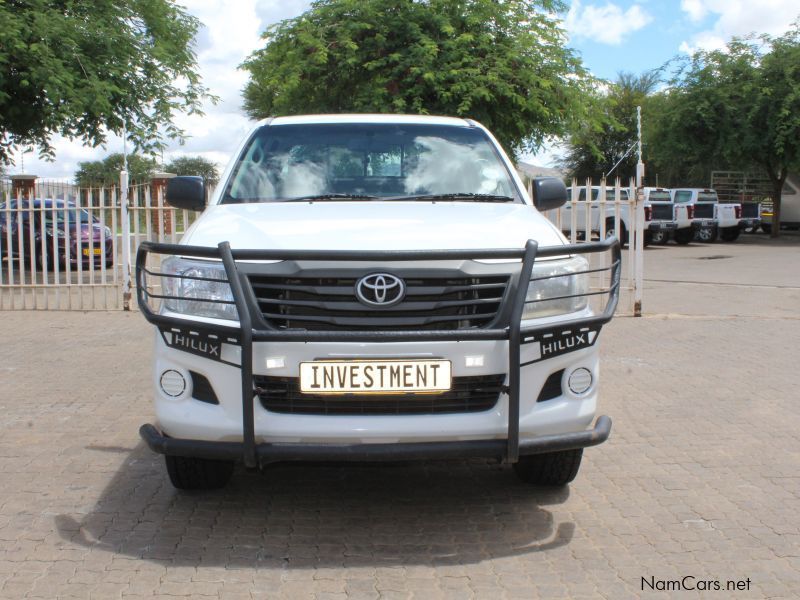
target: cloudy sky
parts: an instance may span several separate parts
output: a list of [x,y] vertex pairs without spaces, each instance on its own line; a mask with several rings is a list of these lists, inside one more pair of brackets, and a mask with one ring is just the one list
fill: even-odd
[[[590,0],[573,0],[563,22],[573,48],[579,52],[586,66],[598,77],[613,79],[620,70],[638,73],[658,67],[674,56],[694,49],[719,47],[733,36],[752,32],[783,33],[800,13],[797,0],[653,0],[594,2]],[[310,0],[182,0],[182,4],[204,24],[197,38],[197,55],[204,82],[221,100],[216,106],[206,106],[204,117],[179,118],[179,125],[192,135],[183,146],[173,143],[164,153],[165,162],[180,155],[201,155],[224,166],[252,123],[242,112],[240,93],[248,77],[236,67],[254,50],[260,47],[260,34],[268,24],[299,15],[309,7]],[[7,170],[11,173],[26,172],[49,178],[72,178],[79,161],[100,159],[110,153],[122,151],[122,140],[111,137],[104,148],[86,148],[79,143],[55,138],[56,162],[40,161],[34,152],[16,158],[16,165]],[[545,149],[532,160],[546,166],[554,160],[553,149]]]

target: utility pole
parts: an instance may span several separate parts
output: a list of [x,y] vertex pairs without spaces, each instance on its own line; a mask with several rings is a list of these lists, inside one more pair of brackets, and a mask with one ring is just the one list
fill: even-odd
[[634,237],[635,242],[633,249],[635,256],[634,289],[634,317],[641,317],[642,313],[643,262],[644,232],[644,208],[643,204],[644,196],[643,188],[644,170],[644,164],[642,160],[642,138],[641,115],[641,106],[637,106],[637,148],[638,158],[636,170],[636,193],[635,216],[636,229]]
[[128,176],[127,145],[126,141],[127,135],[127,128],[125,123],[123,123],[123,167],[120,173],[120,202],[121,212],[122,242],[123,298],[123,310],[130,311],[131,291],[132,287],[131,278],[131,259],[130,236],[129,210],[128,197]]

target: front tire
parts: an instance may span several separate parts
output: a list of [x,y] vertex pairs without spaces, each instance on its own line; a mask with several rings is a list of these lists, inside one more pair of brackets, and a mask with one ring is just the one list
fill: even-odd
[[577,449],[526,456],[520,457],[519,461],[513,465],[514,471],[521,480],[531,484],[543,486],[563,486],[574,480],[578,473],[583,453],[583,448]]
[[165,456],[167,470],[171,483],[175,488],[183,490],[209,490],[222,488],[227,484],[233,473],[235,463],[231,461],[205,459],[193,457]]

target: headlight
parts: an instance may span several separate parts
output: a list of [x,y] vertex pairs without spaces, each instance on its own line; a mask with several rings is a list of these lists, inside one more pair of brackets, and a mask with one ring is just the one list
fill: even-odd
[[588,269],[588,262],[584,257],[578,256],[565,260],[535,262],[532,273],[532,279],[526,295],[526,302],[522,316],[524,320],[571,313],[580,311],[586,308],[588,304],[589,278],[588,274],[580,274]]
[[50,237],[54,237],[61,238],[66,237],[66,233],[62,230],[53,228],[46,228],[45,230],[45,234]]
[[237,320],[238,316],[224,267],[221,263],[191,260],[171,256],[162,263],[161,271],[166,276],[162,276],[163,295],[174,297],[164,300],[163,309],[173,312],[188,315],[231,320]]

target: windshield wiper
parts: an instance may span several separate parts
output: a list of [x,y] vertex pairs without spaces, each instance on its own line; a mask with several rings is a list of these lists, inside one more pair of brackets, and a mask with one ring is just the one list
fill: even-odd
[[341,199],[348,200],[375,200],[379,198],[377,196],[360,194],[334,193],[326,193],[328,194],[311,195],[284,199],[279,202],[310,202],[318,200],[337,200]]
[[266,203],[289,202],[311,202],[319,200],[377,200],[377,196],[358,194],[336,193],[328,193],[326,194],[312,195],[296,197],[284,198],[250,197],[233,197],[228,194],[224,195],[221,200],[222,204],[235,203]]
[[402,196],[396,196],[381,198],[381,200],[390,200],[425,201],[435,201],[442,200],[484,202],[514,202],[514,197],[503,195],[455,192],[457,193],[421,194]]

